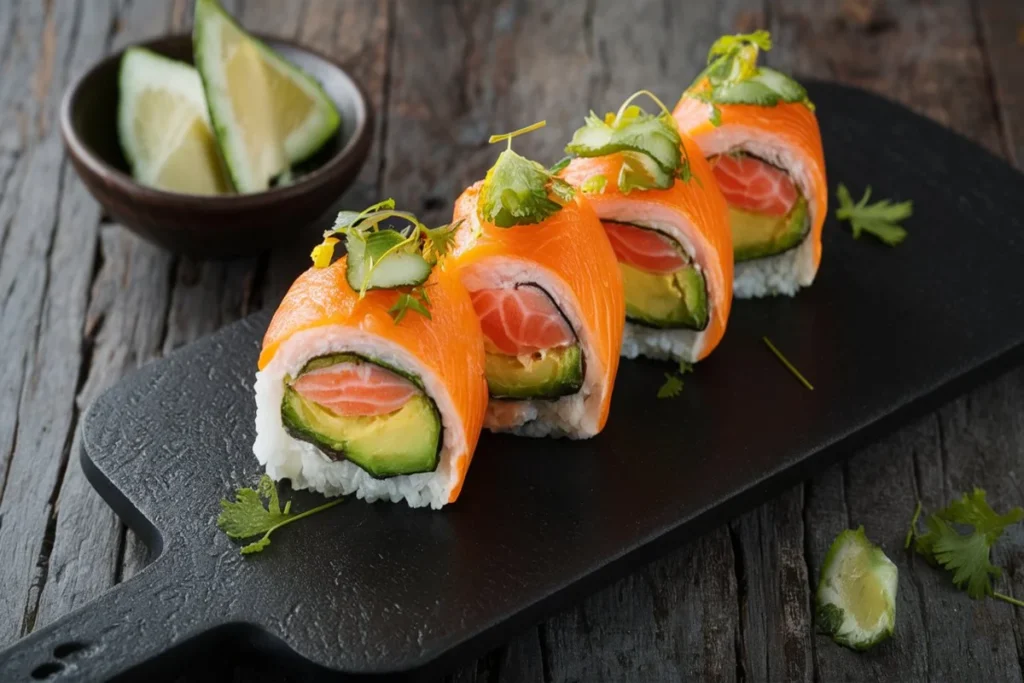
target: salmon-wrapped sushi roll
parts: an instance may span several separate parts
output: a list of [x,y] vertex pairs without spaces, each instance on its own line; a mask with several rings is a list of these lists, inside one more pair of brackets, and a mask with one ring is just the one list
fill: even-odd
[[380,205],[363,214],[342,214],[340,230],[347,233],[348,256],[328,265],[335,236],[314,252],[316,265],[298,278],[281,303],[265,335],[255,386],[257,408],[255,454],[273,479],[290,478],[295,488],[309,488],[329,495],[352,494],[371,501],[381,499],[436,508],[457,500],[480,433],[487,400],[482,333],[471,300],[453,269],[424,256],[423,238],[432,234],[439,244],[445,243],[443,229],[429,230],[416,222],[411,232],[376,231],[376,220],[407,216]]
[[607,419],[618,363],[624,316],[622,281],[613,252],[596,214],[585,197],[537,163],[516,154],[510,147],[502,153],[483,181],[470,186],[455,203],[454,221],[459,225],[452,254],[481,322],[484,337],[486,375],[491,397],[484,426],[530,436],[592,437],[601,431]]
[[748,35],[726,36],[717,41],[709,53],[709,66],[683,95],[674,112],[682,133],[693,138],[709,161],[729,208],[736,265],[734,295],[743,298],[780,294],[793,295],[801,287],[811,286],[820,263],[822,227],[827,213],[827,187],[822,142],[814,110],[803,87],[780,72],[757,65],[758,51],[771,49],[769,33],[761,31]]
[[610,114],[603,120],[591,115],[565,150],[575,157],[560,175],[567,181],[584,192],[600,218],[614,250],[623,277],[626,313],[622,355],[631,358],[642,356],[693,363],[707,356],[723,338],[732,304],[733,252],[726,205],[710,168],[694,142],[679,135],[675,121],[667,110],[659,116],[649,115],[636,106],[629,106],[630,98],[616,114]]

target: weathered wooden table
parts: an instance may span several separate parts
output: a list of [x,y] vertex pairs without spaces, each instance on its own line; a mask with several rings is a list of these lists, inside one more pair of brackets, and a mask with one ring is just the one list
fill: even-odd
[[[446,221],[454,197],[492,163],[486,137],[545,117],[551,129],[516,142],[521,152],[551,161],[588,106],[604,112],[637,88],[650,88],[671,102],[699,69],[711,39],[722,33],[769,27],[778,44],[767,61],[785,70],[858,85],[894,98],[1024,166],[1024,2],[1014,0],[890,0],[880,12],[873,2],[798,0],[465,2],[398,0],[240,0],[226,3],[253,30],[295,38],[341,60],[366,87],[378,114],[375,149],[344,203],[357,208],[389,195],[433,221]],[[1024,503],[1024,371],[1015,371],[971,393],[851,459],[593,596],[454,674],[454,679],[491,681],[832,680],[924,681],[1021,680],[1024,662],[1024,611],[998,601],[970,601],[941,574],[901,551],[915,499],[933,509],[977,483],[1002,505]],[[140,39],[190,27],[190,0],[3,0],[0,14],[0,394],[0,646],[90,600],[146,565],[146,551],[85,482],[78,460],[77,425],[82,408],[125,373],[260,307],[273,305],[306,262],[309,247],[231,263],[196,263],[143,243],[105,217],[69,167],[57,130],[58,102],[69,79],[108,52]],[[886,549],[901,569],[897,638],[867,654],[853,654],[814,634],[809,600],[823,555],[836,532],[860,524]],[[1020,531],[997,549],[995,562],[1007,568],[1001,590],[1024,596],[1024,548]],[[884,189],[886,169],[879,167],[877,186]]]

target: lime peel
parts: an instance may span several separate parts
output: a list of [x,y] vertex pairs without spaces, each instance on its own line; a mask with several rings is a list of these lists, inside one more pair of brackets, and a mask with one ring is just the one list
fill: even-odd
[[870,542],[862,526],[857,529],[844,531],[838,535],[826,555],[817,592],[817,617],[820,629],[837,643],[855,650],[865,650],[890,637],[895,628],[898,569],[879,547]]

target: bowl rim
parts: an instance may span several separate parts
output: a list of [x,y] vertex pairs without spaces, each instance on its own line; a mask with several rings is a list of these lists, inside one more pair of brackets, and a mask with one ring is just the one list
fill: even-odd
[[88,69],[76,76],[67,87],[62,98],[59,117],[62,136],[71,156],[116,192],[128,195],[153,205],[212,210],[226,210],[259,207],[301,197],[332,180],[337,173],[343,171],[347,163],[363,144],[373,130],[373,113],[371,105],[362,87],[338,61],[316,50],[289,39],[257,33],[253,35],[272,46],[280,45],[309,54],[332,66],[355,92],[355,127],[343,147],[322,165],[304,175],[292,184],[253,193],[218,195],[202,195],[165,191],[141,184],[130,175],[113,166],[96,154],[83,140],[71,120],[71,110],[82,93],[82,84],[100,69],[113,62],[119,62],[127,49],[138,47],[150,49],[161,44],[177,40],[192,40],[191,33],[171,33],[128,45],[96,62]]

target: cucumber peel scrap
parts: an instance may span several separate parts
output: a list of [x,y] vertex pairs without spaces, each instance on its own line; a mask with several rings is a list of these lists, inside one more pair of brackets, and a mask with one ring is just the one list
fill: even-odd
[[855,650],[865,650],[892,636],[895,626],[898,571],[894,563],[867,538],[862,526],[855,530],[846,530],[839,534],[830,548],[824,562],[816,598],[816,614],[820,630],[831,637],[837,643]]

